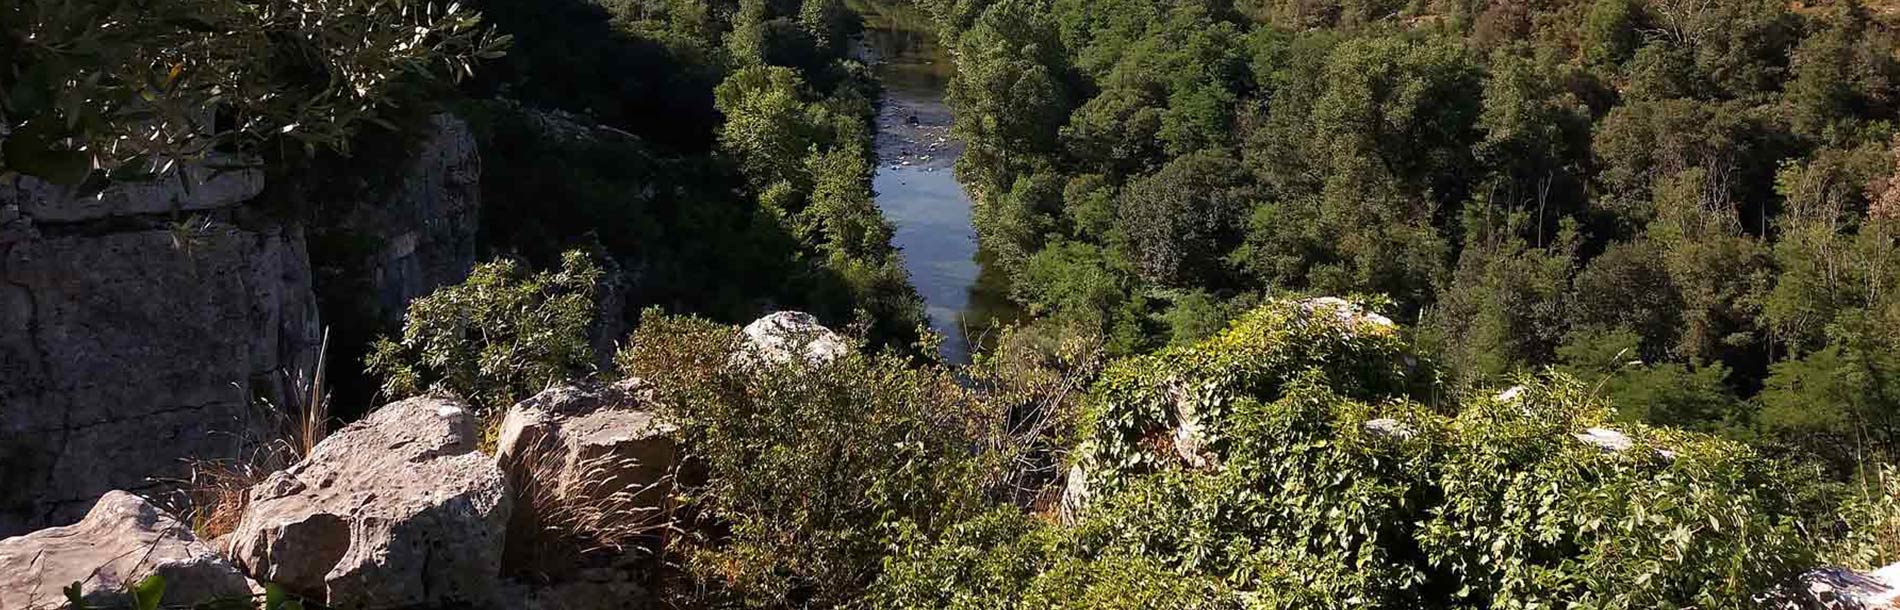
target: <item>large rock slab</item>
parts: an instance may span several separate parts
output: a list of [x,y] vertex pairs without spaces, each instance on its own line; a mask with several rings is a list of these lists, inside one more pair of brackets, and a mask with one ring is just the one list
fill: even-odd
[[[509,528],[508,566],[515,569],[546,570],[550,561],[543,542],[551,528],[602,526],[609,531],[583,533],[625,535],[629,526],[662,521],[678,456],[673,437],[676,427],[657,416],[638,379],[611,384],[585,382],[555,387],[513,406],[505,417],[498,436],[497,462],[512,478],[516,510]],[[577,506],[608,513],[604,515],[541,514]]]
[[1823,567],[1805,572],[1793,586],[1782,588],[1764,597],[1762,606],[1781,610],[1892,610],[1900,607],[1900,564],[1895,564],[1870,572],[1863,573],[1840,567]]
[[250,597],[252,585],[246,577],[195,537],[188,527],[142,498],[116,489],[104,495],[79,523],[0,540],[0,608],[11,610],[61,609],[67,605],[61,589],[73,583],[81,583],[83,599],[96,607],[112,607],[122,604],[129,588],[152,574],[161,576],[166,584],[165,603],[183,607],[210,600]]
[[283,396],[288,371],[309,370],[320,340],[305,239],[300,229],[227,214],[168,227],[133,224],[37,225],[34,237],[0,246],[0,465],[0,536],[74,522],[101,495],[114,488],[154,494],[162,481],[183,479],[186,457],[223,458],[239,456],[259,417],[251,406],[255,396]]
[[210,210],[237,205],[258,196],[264,189],[264,171],[256,160],[219,156],[201,162],[184,164],[175,171],[151,181],[118,183],[96,194],[85,195],[76,187],[52,184],[31,176],[15,175],[0,183],[0,205],[15,205],[25,215],[46,223],[68,223],[116,217]]
[[478,438],[470,411],[460,402],[433,398],[415,398],[385,406],[321,442],[303,462],[271,476],[250,491],[249,504],[230,540],[228,549],[236,563],[254,577],[339,607],[485,606],[493,603],[511,502],[502,473],[491,458],[475,450]]

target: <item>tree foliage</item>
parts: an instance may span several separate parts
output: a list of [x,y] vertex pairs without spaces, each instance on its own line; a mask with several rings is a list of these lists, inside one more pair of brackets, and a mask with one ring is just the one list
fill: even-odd
[[[1061,325],[1104,334],[1112,326],[1137,334],[1109,344],[1123,354],[1159,344],[1172,327],[1174,293],[1239,304],[1286,292],[1387,294],[1461,384],[1477,385],[1564,363],[1564,352],[1590,352],[1606,337],[1635,337],[1627,361],[1694,388],[1673,407],[1653,409],[1651,421],[1784,439],[1810,436],[1767,417],[1769,378],[1856,332],[1829,330],[1858,319],[1880,319],[1893,305],[1888,259],[1900,246],[1890,231],[1893,121],[1896,25],[1891,16],[1849,0],[1807,7],[1772,1],[1580,0],[1505,2],[1242,2],[928,1],[958,53],[953,95],[959,135],[970,143],[958,171],[977,199],[977,231],[1019,300]],[[1050,298],[1062,286],[1113,286],[1126,297]],[[1057,260],[1077,277],[1056,278]]]
[[23,173],[69,185],[108,179],[133,180],[173,171],[181,163],[203,160],[217,150],[254,152],[269,142],[282,141],[315,149],[345,149],[359,126],[380,121],[379,115],[430,78],[470,76],[478,59],[497,57],[510,40],[482,27],[481,15],[465,7],[407,0],[298,0],[256,3],[227,0],[12,0],[0,7],[0,171]]
[[401,337],[379,339],[365,363],[371,373],[384,379],[383,392],[392,399],[428,392],[444,392],[469,402],[485,413],[494,414],[560,381],[588,375],[596,360],[589,342],[589,331],[596,318],[600,267],[584,252],[565,253],[560,271],[529,272],[513,261],[501,260],[479,265],[464,283],[440,289],[409,304]]

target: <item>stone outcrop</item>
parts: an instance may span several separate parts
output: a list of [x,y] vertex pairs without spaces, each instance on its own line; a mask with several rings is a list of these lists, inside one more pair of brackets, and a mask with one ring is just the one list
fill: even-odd
[[[450,115],[438,115],[420,144],[406,149],[386,180],[348,190],[348,201],[327,201],[314,184],[266,184],[265,171],[228,157],[189,166],[153,182],[117,184],[93,196],[19,175],[0,181],[0,466],[0,536],[72,522],[105,490],[126,489],[155,494],[185,475],[186,458],[235,458],[258,436],[256,397],[283,404],[292,377],[313,371],[322,330],[309,243],[323,243],[328,229],[282,220],[305,206],[333,214],[373,248],[349,254],[364,261],[318,261],[358,282],[332,288],[371,319],[393,327],[410,299],[465,278],[475,259],[480,163],[469,127]],[[364,320],[348,319],[339,334],[361,342],[376,331]],[[326,315],[336,313],[338,304],[326,299]],[[361,348],[342,346],[345,359]],[[313,182],[337,182],[326,174]]]
[[782,311],[767,315],[747,325],[743,330],[746,341],[745,350],[740,355],[741,360],[781,363],[800,357],[815,363],[827,362],[848,352],[850,347],[841,337],[821,324],[816,317],[808,313],[792,311]]
[[88,197],[23,176],[0,183],[0,299],[0,465],[0,536],[72,521],[109,489],[152,490],[156,481],[183,476],[183,457],[233,457],[253,429],[253,397],[280,395],[288,372],[309,366],[315,355],[319,330],[304,237],[300,228],[279,223],[243,205],[261,189],[263,172],[253,169],[211,171],[192,166],[158,183],[120,185]]
[[48,529],[0,541],[0,608],[11,610],[35,610],[67,607],[62,588],[80,582],[83,599],[96,607],[114,607],[122,604],[131,586],[156,573],[166,584],[165,603],[181,607],[214,600],[250,597],[253,585],[239,571],[194,537],[189,528],[142,498],[121,490],[106,493],[78,524]]
[[1065,525],[1073,525],[1079,522],[1091,499],[1091,493],[1088,482],[1086,469],[1080,464],[1072,464],[1066,474],[1058,502],[1057,513],[1059,522]]
[[1894,564],[1871,572],[1863,573],[1840,567],[1825,567],[1811,570],[1803,574],[1796,585],[1770,595],[1763,606],[1793,610],[1891,610],[1900,607],[1900,564]]
[[430,134],[408,157],[392,185],[364,189],[368,192],[365,201],[356,201],[341,225],[368,238],[376,248],[363,262],[363,273],[371,289],[369,310],[386,325],[398,326],[408,302],[435,289],[464,281],[476,262],[481,164],[474,136],[466,123],[450,114],[432,116]]
[[1377,418],[1365,422],[1364,429],[1369,433],[1382,438],[1401,442],[1410,440],[1417,435],[1417,431],[1409,425],[1392,418]]
[[250,491],[249,503],[228,545],[234,561],[253,577],[340,607],[394,607],[455,605],[485,606],[493,603],[511,502],[502,473],[489,456],[476,451],[477,437],[471,412],[459,402],[432,398],[415,398],[385,406],[321,442],[305,460],[287,470],[272,474]]
[[[509,409],[498,434],[497,461],[514,483],[516,511],[509,527],[509,565],[545,569],[536,558],[549,527],[562,527],[560,521],[580,517],[583,525],[606,526],[608,535],[624,532],[645,522],[658,524],[662,518],[677,457],[672,434],[677,429],[657,416],[637,379],[611,384],[585,382],[551,388]],[[542,515],[539,511],[578,507],[610,514],[578,515]],[[593,521],[594,516],[608,518],[608,522]]]
[[1367,310],[1352,302],[1336,297],[1316,297],[1298,301],[1296,304],[1306,313],[1310,315],[1330,314],[1349,326],[1355,328],[1372,328],[1384,331],[1389,331],[1396,328],[1396,324],[1390,319],[1384,316]]
[[1168,391],[1173,407],[1173,418],[1176,423],[1170,434],[1170,442],[1175,454],[1188,468],[1198,470],[1209,470],[1219,467],[1219,458],[1213,454],[1209,445],[1209,439],[1196,405],[1201,404],[1206,397],[1201,395],[1212,389],[1208,386],[1193,386],[1177,378],[1169,383]]
[[85,195],[73,187],[54,185],[31,177],[17,176],[0,188],[0,200],[16,205],[20,214],[43,223],[71,223],[118,217],[218,210],[246,202],[260,194],[264,187],[264,172],[242,159],[218,156],[203,163],[185,165],[175,172],[148,182],[118,184],[94,195]]

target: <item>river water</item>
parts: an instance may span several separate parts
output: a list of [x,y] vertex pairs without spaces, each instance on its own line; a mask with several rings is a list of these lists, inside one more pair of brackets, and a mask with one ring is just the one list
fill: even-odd
[[954,175],[953,167],[962,147],[950,137],[951,113],[944,98],[951,68],[949,61],[928,34],[887,24],[880,28],[875,22],[866,31],[864,53],[885,87],[878,119],[877,149],[881,163],[874,180],[877,205],[895,228],[894,245],[902,252],[911,280],[923,298],[931,328],[945,337],[941,352],[947,363],[968,364],[973,346],[969,312],[979,275],[977,238],[971,223],[971,200]]

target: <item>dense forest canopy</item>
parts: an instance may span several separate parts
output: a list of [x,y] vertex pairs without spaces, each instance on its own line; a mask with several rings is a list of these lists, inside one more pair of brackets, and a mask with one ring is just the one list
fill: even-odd
[[946,0],[932,3],[959,64],[951,97],[969,150],[958,170],[976,197],[982,242],[1012,279],[1014,296],[1052,325],[1102,338],[1114,353],[1129,353],[1199,338],[1267,296],[1282,292],[1384,294],[1459,385],[1552,366],[1604,382],[1627,418],[1790,441],[1850,462],[1851,454],[1892,445],[1900,375],[1900,220],[1891,179],[1900,160],[1893,120],[1900,88],[1892,5],[1834,2],[1622,0],[1366,1]]

